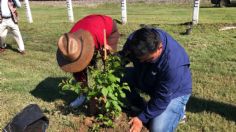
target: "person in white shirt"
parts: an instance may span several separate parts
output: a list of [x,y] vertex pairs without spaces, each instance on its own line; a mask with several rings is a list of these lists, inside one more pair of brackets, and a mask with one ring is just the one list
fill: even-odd
[[21,4],[19,0],[0,0],[0,52],[4,51],[7,46],[5,42],[5,38],[6,38],[8,32],[12,33],[14,38],[16,41],[18,45],[18,49],[19,53],[23,54],[25,53],[25,49],[23,40],[18,26],[18,18],[17,14],[16,7],[20,8],[21,6]]

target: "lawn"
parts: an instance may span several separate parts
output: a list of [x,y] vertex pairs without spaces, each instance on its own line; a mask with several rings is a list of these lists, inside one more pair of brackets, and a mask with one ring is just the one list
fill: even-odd
[[[187,123],[179,125],[177,131],[196,132],[202,131],[205,132],[221,132],[223,131],[232,132],[236,130],[236,30],[219,31],[220,28],[226,26],[236,26],[236,7],[224,8],[213,8],[208,5],[200,8],[199,24],[193,28],[191,35],[183,35],[187,27],[184,23],[191,21],[192,17],[192,4],[186,5],[178,5],[133,3],[127,5],[128,11],[128,23],[125,25],[118,25],[121,34],[125,34],[120,38],[119,47],[121,48],[129,34],[140,27],[141,23],[164,29],[168,32],[184,46],[190,57],[193,80],[193,93],[187,108]],[[20,20],[19,25],[25,43],[26,51],[25,56],[15,52],[17,47],[16,42],[10,37],[6,38],[9,45],[9,49],[0,55],[0,129],[2,129],[14,116],[17,113],[27,105],[31,103],[37,103],[49,119],[50,123],[48,132],[77,131],[81,130],[84,115],[78,110],[71,110],[67,108],[68,103],[76,97],[75,93],[69,91],[63,92],[58,89],[58,85],[63,79],[71,77],[71,75],[60,70],[57,64],[55,57],[57,46],[57,40],[62,33],[68,32],[73,24],[68,22],[67,15],[66,5],[55,4],[55,5],[40,4],[32,3],[31,8],[34,23],[30,24],[26,21],[25,8],[19,9]],[[121,19],[120,4],[105,4],[94,6],[75,6],[74,11],[75,21],[91,13],[99,13],[108,15],[119,20]],[[115,126],[114,131],[120,131],[119,126]]]

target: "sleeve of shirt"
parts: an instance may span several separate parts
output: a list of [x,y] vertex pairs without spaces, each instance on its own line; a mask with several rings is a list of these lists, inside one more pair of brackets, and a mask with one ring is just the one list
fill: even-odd
[[21,8],[21,4],[19,0],[13,0],[13,4],[14,3],[16,7]]
[[171,96],[173,92],[175,92],[179,88],[181,80],[182,80],[183,68],[184,67],[180,67],[178,68],[170,69],[168,68],[164,74],[165,74],[162,78],[162,79],[157,85],[154,91],[154,93],[151,97],[150,101],[149,101],[147,106],[146,109],[144,109],[142,113],[138,115],[138,117],[142,122],[146,123],[151,119],[161,114],[167,107],[171,100]]
[[118,29],[115,21],[113,21],[112,31],[110,35],[108,37],[108,44],[114,52],[115,51],[117,50],[117,46],[119,38],[120,37]]

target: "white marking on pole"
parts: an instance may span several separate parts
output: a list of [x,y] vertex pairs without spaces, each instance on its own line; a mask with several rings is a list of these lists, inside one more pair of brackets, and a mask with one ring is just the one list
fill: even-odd
[[74,18],[72,5],[72,1],[70,0],[68,0],[66,1],[67,5],[68,17],[70,22],[74,22]]
[[121,10],[122,18],[121,16],[122,22],[122,24],[126,24],[127,22],[127,11],[126,4],[126,0],[122,0],[121,3]]
[[26,13],[27,19],[29,23],[33,23],[32,14],[31,16],[31,11],[30,7],[29,2],[28,0],[24,0],[25,5],[26,9]]
[[199,14],[200,0],[194,0],[193,14],[192,21],[193,24],[197,24],[198,23],[199,15]]

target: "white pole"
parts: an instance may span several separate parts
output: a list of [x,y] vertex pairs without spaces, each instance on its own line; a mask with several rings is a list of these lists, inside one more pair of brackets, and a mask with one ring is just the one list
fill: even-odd
[[199,14],[200,0],[194,0],[193,14],[192,22],[193,24],[197,24],[198,23],[199,15]]
[[31,11],[30,7],[29,2],[28,0],[24,0],[26,9],[26,13],[27,19],[29,23],[33,23],[32,14],[31,16]]
[[72,1],[70,0],[65,1],[67,2],[67,6],[68,16],[70,22],[74,22],[74,18],[72,5]]
[[122,24],[126,24],[127,22],[127,11],[126,4],[126,0],[122,0],[121,3],[121,10],[122,18],[121,16],[122,22]]

